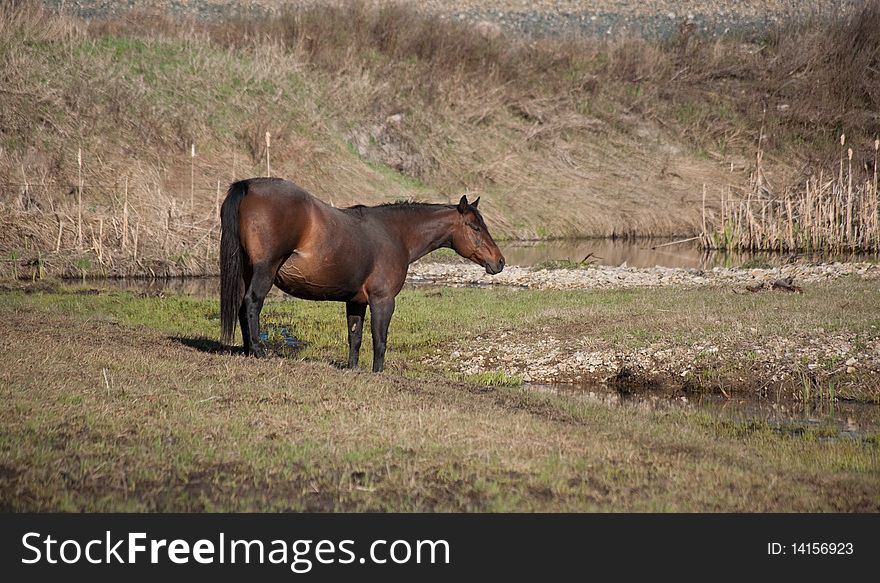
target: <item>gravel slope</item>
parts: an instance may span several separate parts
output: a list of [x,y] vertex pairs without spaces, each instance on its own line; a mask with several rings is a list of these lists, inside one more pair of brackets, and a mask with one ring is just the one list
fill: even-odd
[[[698,29],[715,34],[760,32],[768,26],[783,20],[798,20],[850,11],[864,4],[865,0],[696,0],[684,1],[662,0],[484,0],[373,0],[378,4],[398,3],[441,14],[448,17],[476,22],[485,21],[501,24],[505,28],[539,34],[583,31],[594,34],[632,33],[665,36],[675,32],[684,20],[691,20]],[[120,2],[108,0],[47,0],[46,5],[88,17],[113,16],[132,9],[168,11],[202,17],[213,17],[252,13],[274,13],[285,7],[320,3],[321,0],[249,0],[241,2],[226,0],[127,0]]]

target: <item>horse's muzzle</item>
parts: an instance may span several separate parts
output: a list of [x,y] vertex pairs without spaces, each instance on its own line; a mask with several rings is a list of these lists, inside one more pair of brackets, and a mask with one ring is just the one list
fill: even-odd
[[487,262],[485,266],[486,272],[491,275],[499,274],[503,269],[505,265],[505,261],[502,256],[497,262]]

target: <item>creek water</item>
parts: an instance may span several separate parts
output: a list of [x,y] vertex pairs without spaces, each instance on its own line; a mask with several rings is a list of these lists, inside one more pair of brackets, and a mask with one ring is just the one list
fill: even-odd
[[713,393],[682,395],[673,395],[652,392],[622,393],[604,385],[550,384],[530,383],[523,385],[525,390],[538,393],[559,395],[600,404],[611,407],[631,407],[656,411],[697,410],[717,417],[738,421],[765,423],[772,429],[783,433],[799,434],[813,428],[823,439],[862,439],[880,430],[880,406],[875,404],[829,399],[801,402],[779,397],[735,394],[728,396]]
[[[695,240],[679,243],[669,239],[563,239],[546,241],[516,241],[504,242],[499,245],[505,256],[507,264],[528,267],[537,267],[549,262],[593,263],[598,265],[615,266],[625,265],[638,268],[664,267],[706,269],[717,267],[767,266],[794,261],[810,262],[825,261],[860,261],[880,259],[876,254],[813,255],[809,254],[785,255],[771,253],[704,251]],[[180,294],[198,297],[216,297],[219,293],[219,279],[215,277],[192,277],[185,278],[141,279],[89,279],[86,284],[147,294]],[[421,283],[417,285],[434,285]]]
[[769,252],[708,251],[701,248],[697,240],[680,242],[669,239],[567,239],[543,241],[519,241],[507,242],[500,245],[508,264],[528,267],[539,266],[543,263],[563,261],[577,263],[584,262],[608,266],[619,266],[625,263],[628,267],[647,268],[658,266],[663,267],[709,269],[716,267],[740,267],[744,265],[773,265],[785,261],[801,261],[805,262],[824,261],[854,261],[877,260],[877,254],[852,253],[830,254],[781,254]]

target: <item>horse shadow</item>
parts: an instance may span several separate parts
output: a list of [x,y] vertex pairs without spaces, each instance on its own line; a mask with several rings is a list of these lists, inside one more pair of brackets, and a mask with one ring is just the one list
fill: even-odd
[[[169,339],[173,342],[201,352],[212,354],[240,355],[245,353],[243,346],[229,346],[211,338],[203,337],[170,336]],[[281,339],[268,340],[263,334],[260,342],[270,355],[286,358],[297,357],[307,344],[287,335],[285,330],[285,336]]]
[[216,340],[205,337],[192,337],[172,336],[168,338],[173,342],[201,352],[213,354],[241,354],[244,352],[242,347],[234,347],[223,344]]

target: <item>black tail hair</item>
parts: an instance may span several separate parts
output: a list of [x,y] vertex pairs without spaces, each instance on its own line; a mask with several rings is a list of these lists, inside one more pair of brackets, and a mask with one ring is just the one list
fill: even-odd
[[243,266],[243,250],[240,243],[239,222],[240,205],[248,190],[248,180],[231,183],[221,209],[220,279],[221,325],[221,343],[232,344],[239,309],[244,295]]

